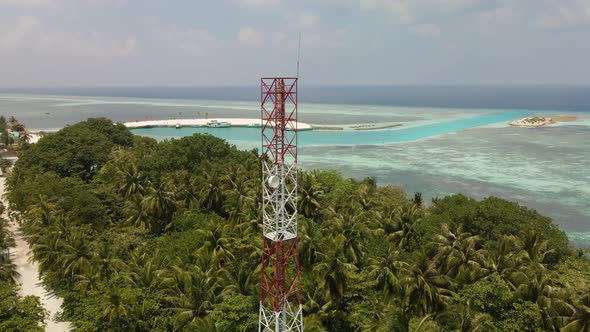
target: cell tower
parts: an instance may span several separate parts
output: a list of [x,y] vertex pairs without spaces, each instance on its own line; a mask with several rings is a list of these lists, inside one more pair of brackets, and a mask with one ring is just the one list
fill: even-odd
[[303,331],[303,317],[302,313],[297,228],[297,106],[297,78],[261,78],[262,160],[262,182],[263,242],[260,293],[259,332]]

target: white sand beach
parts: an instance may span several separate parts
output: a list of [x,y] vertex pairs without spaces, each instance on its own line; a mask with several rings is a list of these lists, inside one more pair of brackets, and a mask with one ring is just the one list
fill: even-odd
[[[216,121],[219,122],[226,122],[233,126],[253,126],[260,125],[261,121],[259,118],[212,118],[208,119],[180,119],[158,120],[137,121],[125,122],[124,125],[128,128],[133,129],[133,128],[156,127],[160,127],[191,126],[206,126],[208,122]],[[312,130],[312,125],[305,123],[297,122],[297,126],[298,130]]]
[[[32,295],[40,298],[42,306],[48,311],[49,316],[46,320],[46,332],[60,332],[73,330],[71,325],[67,322],[57,322],[55,319],[56,314],[61,312],[62,299],[47,291],[42,284],[39,275],[39,267],[36,261],[29,261],[31,254],[29,246],[19,229],[18,225],[14,220],[10,220],[9,225],[9,230],[15,234],[16,247],[11,250],[11,259],[16,266],[16,270],[20,275],[18,282],[20,285],[19,295],[24,296]],[[6,177],[0,177],[0,193],[4,194],[5,181]],[[7,208],[8,206],[6,201],[2,195],[2,201]],[[8,214],[5,211],[4,218],[8,218]]]

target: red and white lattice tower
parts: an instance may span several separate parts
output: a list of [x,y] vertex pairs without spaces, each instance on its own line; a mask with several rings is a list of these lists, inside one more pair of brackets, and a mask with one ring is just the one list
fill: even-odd
[[263,243],[260,293],[259,332],[303,331],[303,317],[302,313],[297,228],[297,115],[297,78],[261,78],[262,153]]

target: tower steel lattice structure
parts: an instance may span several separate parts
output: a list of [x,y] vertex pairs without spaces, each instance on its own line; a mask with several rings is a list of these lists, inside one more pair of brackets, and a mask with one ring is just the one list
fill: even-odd
[[261,78],[262,187],[263,241],[261,272],[259,320],[259,332],[303,331],[303,320],[301,298],[297,227],[297,107],[297,78],[275,77],[276,78]]

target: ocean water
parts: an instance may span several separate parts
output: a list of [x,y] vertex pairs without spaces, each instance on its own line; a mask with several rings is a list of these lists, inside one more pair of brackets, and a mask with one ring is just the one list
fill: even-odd
[[[497,88],[488,94],[468,88],[464,99],[458,97],[457,88],[426,95],[422,103],[426,107],[419,107],[418,92],[405,89],[409,96],[396,99],[399,92],[391,96],[388,89],[365,89],[366,95],[355,95],[345,89],[340,91],[346,98],[327,97],[309,92],[299,110],[300,121],[317,125],[344,127],[342,131],[304,131],[299,134],[299,163],[303,169],[329,168],[338,169],[346,176],[358,178],[375,176],[380,184],[400,185],[409,193],[420,191],[428,198],[459,192],[478,198],[494,195],[519,202],[553,218],[568,234],[575,246],[590,246],[590,118],[590,89],[558,87],[554,89],[529,87],[523,91]],[[234,117],[258,118],[260,114],[257,95],[239,100],[222,100],[219,89],[200,90],[196,99],[186,91],[138,89],[130,91],[112,90],[72,91],[67,95],[34,94],[0,94],[0,114],[7,116],[14,115],[32,129],[51,130],[92,117],[103,116],[119,121],[154,119]],[[201,133],[208,133],[225,139],[242,149],[260,148],[259,128],[230,128],[158,128],[133,130],[137,134],[152,136],[159,140]],[[548,116],[573,115],[579,118],[574,122],[565,122],[537,129],[514,128],[507,125],[509,120],[532,115]],[[384,130],[356,131],[349,127],[360,124],[387,125],[398,124],[402,126]],[[239,95],[251,91],[243,88],[227,93],[225,99],[240,99]],[[337,95],[337,88],[330,88],[328,94]],[[109,93],[114,97],[100,96]],[[336,104],[344,99],[346,104]]]

